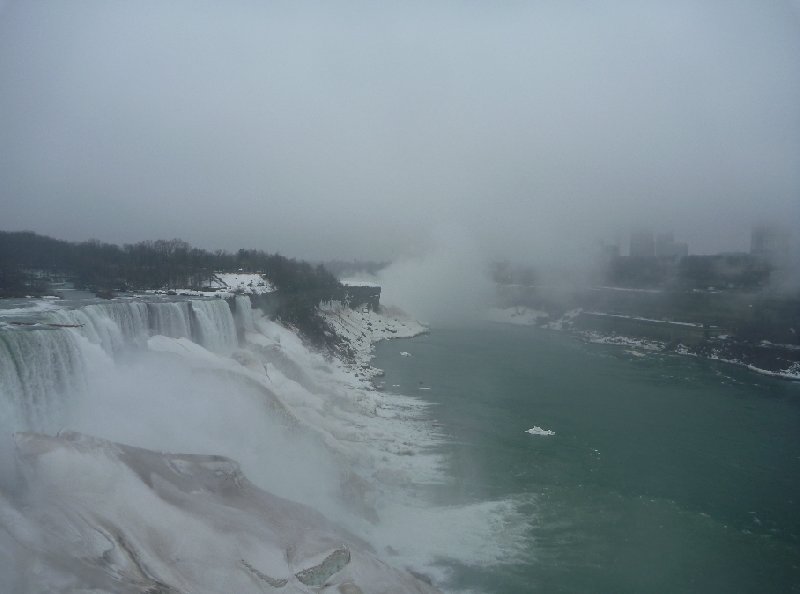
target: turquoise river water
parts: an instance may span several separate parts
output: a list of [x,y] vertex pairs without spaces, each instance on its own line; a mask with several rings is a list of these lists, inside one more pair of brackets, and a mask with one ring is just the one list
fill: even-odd
[[[674,355],[646,354],[623,347],[584,343],[566,334],[525,327],[489,324],[455,328],[435,328],[426,336],[378,344],[375,364],[386,371],[386,389],[412,394],[432,403],[430,412],[446,436],[442,447],[453,480],[431,494],[442,502],[514,501],[524,524],[522,552],[504,563],[473,567],[452,563],[452,588],[492,593],[551,592],[667,593],[672,592],[800,592],[800,383],[777,380],[728,365]],[[555,432],[552,436],[532,435],[525,431],[535,426]]]

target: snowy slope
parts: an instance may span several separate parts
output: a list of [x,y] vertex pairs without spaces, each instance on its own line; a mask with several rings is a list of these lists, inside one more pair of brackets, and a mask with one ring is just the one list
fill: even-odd
[[7,566],[1,568],[7,592],[106,592],[125,593],[234,592],[241,594],[277,591],[289,593],[428,593],[437,591],[404,572],[396,570],[379,561],[363,542],[333,525],[312,509],[269,494],[250,483],[233,460],[217,456],[165,454],[121,445],[72,432],[55,437],[27,433],[15,435],[17,458],[24,479],[20,489],[38,494],[19,506],[0,496],[0,513],[5,529],[0,535],[0,550]]
[[369,364],[373,357],[374,344],[381,340],[393,338],[410,338],[429,331],[426,327],[397,309],[381,307],[379,312],[366,308],[352,309],[335,302],[321,306],[321,313],[330,326],[351,350],[354,361],[353,370],[362,378],[367,380],[375,377],[382,372]]
[[[209,297],[213,296],[226,297],[236,294],[243,294],[256,295],[274,292],[276,288],[264,275],[256,273],[229,273],[218,272],[202,284],[207,290],[190,289],[186,288],[173,290],[176,294],[188,296],[202,296]],[[149,290],[145,293],[163,294],[168,291],[162,290]]]
[[264,275],[252,273],[216,273],[212,279],[210,286],[214,286],[219,290],[236,293],[255,294],[262,294],[275,291],[274,287]]

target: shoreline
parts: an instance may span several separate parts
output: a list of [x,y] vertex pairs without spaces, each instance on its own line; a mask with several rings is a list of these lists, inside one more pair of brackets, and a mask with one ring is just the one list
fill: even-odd
[[[695,344],[685,344],[679,341],[670,342],[622,333],[580,329],[575,326],[575,321],[581,314],[598,315],[611,319],[617,318],[622,320],[703,330],[702,324],[652,319],[640,317],[573,310],[556,319],[545,312],[520,306],[506,308],[493,308],[487,318],[489,323],[517,325],[552,331],[565,332],[587,343],[626,347],[638,347],[649,353],[674,354],[721,362],[746,369],[755,373],[786,381],[800,381],[800,345],[777,344],[766,341],[744,341],[728,335],[722,335],[700,341]],[[776,368],[762,367],[752,361],[756,358],[773,362],[787,361],[787,366]],[[766,350],[772,351],[771,357]]]

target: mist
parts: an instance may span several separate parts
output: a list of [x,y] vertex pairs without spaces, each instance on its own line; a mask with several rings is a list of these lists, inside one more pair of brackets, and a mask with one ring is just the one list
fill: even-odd
[[[117,245],[175,237],[207,250],[251,248],[307,260],[392,262],[377,275],[383,309],[355,308],[340,315],[339,354],[357,353],[348,361],[307,349],[298,334],[261,314],[215,341],[161,336],[140,335],[119,349],[92,340],[82,323],[37,327],[44,309],[21,327],[0,320],[0,330],[74,337],[75,358],[57,357],[47,341],[4,362],[23,377],[0,418],[0,576],[15,590],[41,590],[51,544],[58,492],[26,480],[11,431],[74,431],[154,451],[228,456],[258,487],[318,510],[389,561],[446,584],[462,564],[462,587],[524,577],[529,587],[580,591],[603,582],[609,589],[646,591],[644,578],[661,579],[653,591],[699,584],[762,584],[764,575],[795,577],[797,552],[789,470],[799,457],[794,393],[726,371],[722,363],[785,379],[799,379],[796,303],[782,295],[800,287],[800,0],[483,1],[249,0],[212,1],[0,0],[0,231],[28,230],[73,242],[94,238]],[[625,254],[632,230],[672,233],[693,255],[749,251],[753,224],[795,226],[794,260],[778,265],[771,285],[713,283],[699,273],[673,297],[671,280],[632,274],[613,287],[598,255]],[[387,349],[384,383],[369,365],[373,342],[401,335],[391,305],[444,333]],[[62,494],[77,484],[93,497],[113,496],[114,470],[101,463],[85,475],[54,459]],[[497,288],[488,273],[497,261],[530,273],[532,281]],[[469,325],[487,319],[527,326],[509,338],[500,324]],[[104,547],[93,557],[76,558],[75,567],[108,561]],[[486,333],[496,337],[478,355],[470,350]],[[227,541],[208,536],[207,560]],[[469,366],[482,373],[481,382],[458,376]],[[166,537],[192,542],[196,535],[177,529]],[[63,539],[79,533],[65,514]],[[730,500],[728,485],[751,485]],[[139,504],[136,488],[119,505]],[[543,567],[563,572],[548,583]],[[735,550],[723,579],[721,560]],[[700,386],[704,399],[682,397]],[[713,359],[713,377],[698,364]]]
[[85,393],[81,394],[65,425],[71,429],[113,441],[159,451],[222,455],[236,460],[250,480],[282,497],[302,502],[329,513],[341,515],[343,506],[337,505],[339,480],[336,457],[316,443],[308,430],[288,421],[288,415],[276,404],[277,400],[268,390],[225,370],[213,356],[207,353],[207,368],[202,372],[177,355],[142,353],[130,356],[127,361],[116,364],[98,347],[85,346],[86,351],[94,350],[89,373],[92,380]]
[[486,310],[494,301],[494,287],[488,276],[488,263],[485,253],[464,228],[455,226],[443,226],[435,230],[427,244],[424,253],[417,256],[400,259],[381,271],[377,279],[382,288],[381,298],[384,303],[397,307],[426,323],[445,324],[461,323],[483,318]]
[[593,5],[576,2],[432,3],[310,2],[159,2],[111,3],[89,0],[77,2],[6,2],[0,6],[0,172],[4,230],[31,230],[74,241],[95,237],[115,244],[175,236],[209,249],[253,247],[304,258],[412,259],[441,225],[459,225],[488,258],[558,259],[599,239],[611,241],[634,226],[658,224],[689,242],[692,253],[745,250],[753,220],[800,220],[800,70],[800,13],[796,2],[616,2]]

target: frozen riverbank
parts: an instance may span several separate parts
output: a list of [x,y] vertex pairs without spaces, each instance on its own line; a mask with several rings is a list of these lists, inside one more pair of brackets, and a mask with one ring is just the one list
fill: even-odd
[[488,321],[538,327],[546,329],[568,331],[590,343],[627,347],[636,356],[658,353],[671,353],[698,357],[737,365],[758,373],[795,381],[800,380],[800,345],[775,343],[765,340],[745,340],[732,335],[721,333],[718,328],[696,322],[677,321],[592,311],[572,310],[563,315],[554,317],[543,311],[531,309],[523,306],[505,308],[492,308],[487,315]]

